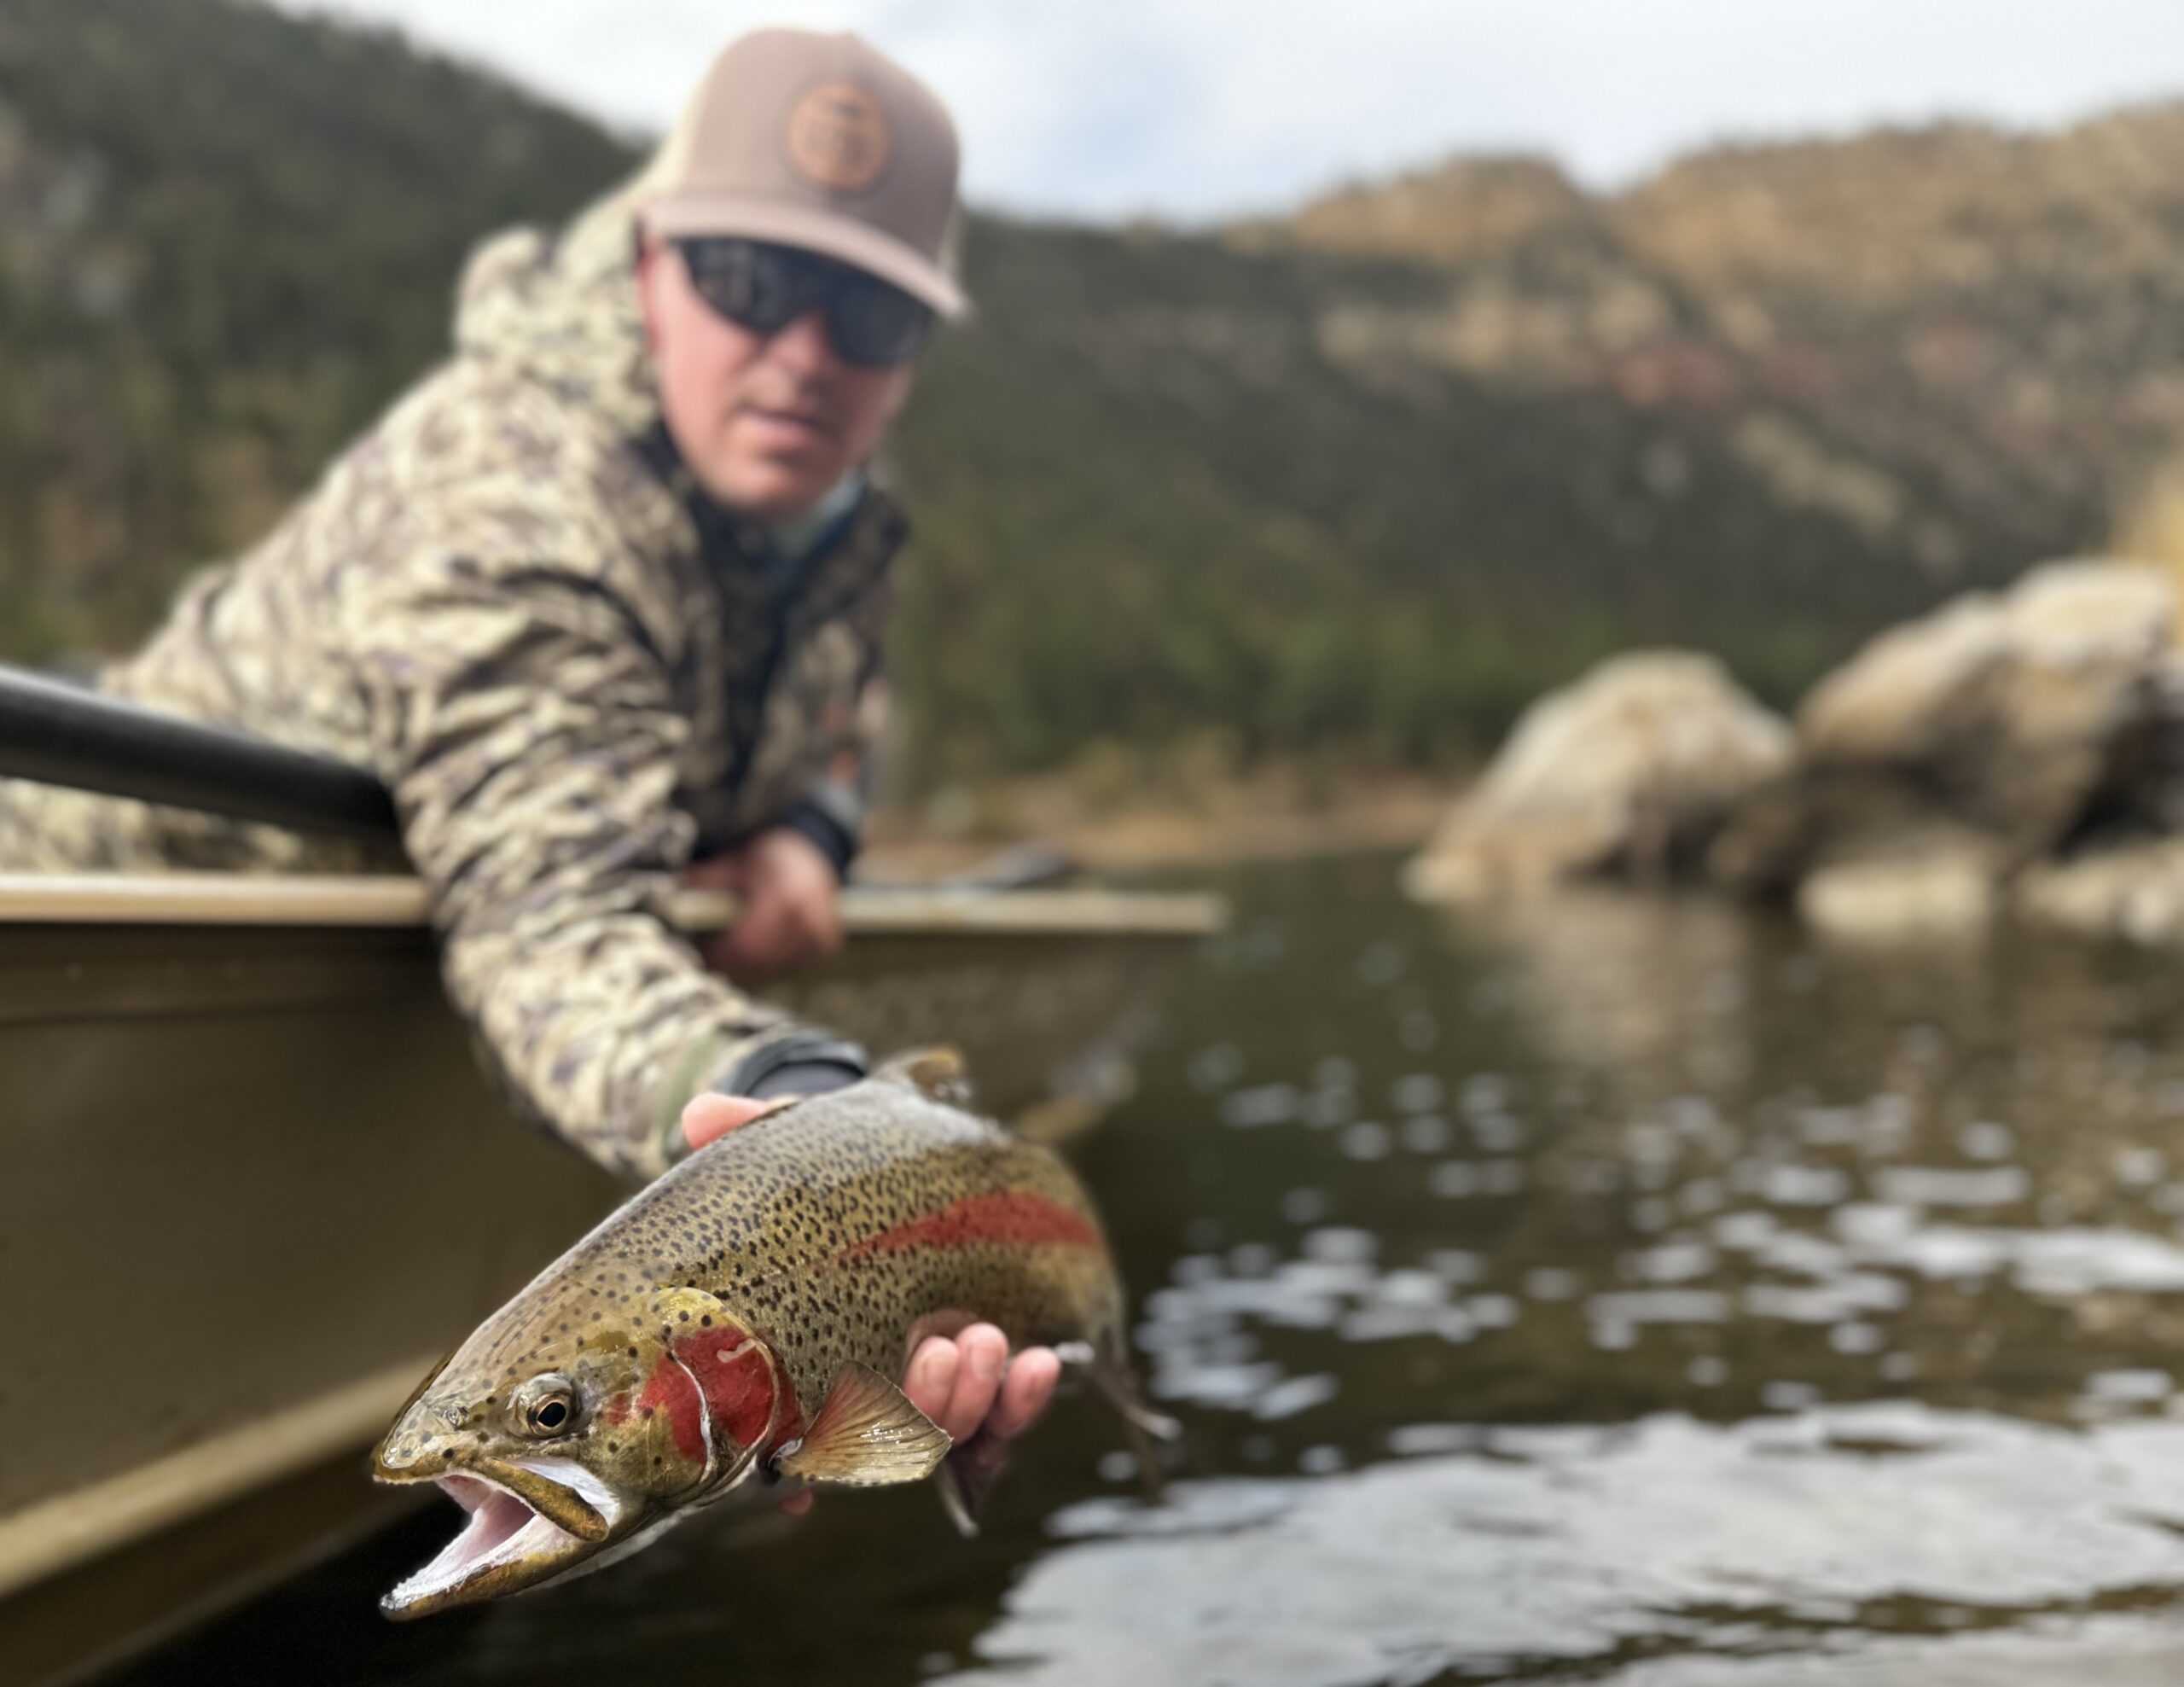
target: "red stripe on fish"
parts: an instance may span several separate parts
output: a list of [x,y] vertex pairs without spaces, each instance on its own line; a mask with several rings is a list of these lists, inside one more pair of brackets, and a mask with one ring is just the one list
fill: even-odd
[[1034,1194],[1014,1190],[965,1196],[940,1209],[857,1243],[844,1250],[844,1258],[879,1251],[898,1251],[921,1246],[945,1248],[990,1241],[1025,1246],[1052,1244],[1097,1248],[1103,1245],[1098,1231],[1081,1213]]
[[746,1341],[742,1333],[707,1329],[686,1334],[675,1343],[675,1353],[703,1392],[713,1421],[739,1447],[751,1447],[764,1438],[773,1419],[776,1384],[775,1372],[763,1348]]
[[686,1459],[700,1464],[706,1461],[707,1450],[704,1429],[704,1410],[694,1380],[671,1353],[661,1355],[635,1404],[639,1415],[648,1418],[654,1411],[664,1411],[667,1416],[677,1451]]

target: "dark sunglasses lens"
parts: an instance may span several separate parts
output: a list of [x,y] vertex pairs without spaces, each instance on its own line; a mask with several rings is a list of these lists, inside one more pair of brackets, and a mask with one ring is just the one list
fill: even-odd
[[907,361],[916,354],[930,331],[934,315],[929,307],[891,284],[862,275],[847,277],[836,287],[828,305],[828,328],[838,353],[848,362],[867,365],[891,365]]
[[694,289],[712,310],[740,327],[761,334],[778,332],[807,311],[825,303],[828,334],[839,356],[856,364],[884,365],[903,363],[915,355],[930,330],[933,314],[926,305],[887,282],[809,252],[743,239],[722,237],[683,240],[678,243]]
[[734,239],[702,239],[682,241],[680,246],[694,288],[710,307],[732,323],[758,334],[771,334],[781,329],[816,300],[817,290],[807,264],[799,262],[799,254],[756,242]]

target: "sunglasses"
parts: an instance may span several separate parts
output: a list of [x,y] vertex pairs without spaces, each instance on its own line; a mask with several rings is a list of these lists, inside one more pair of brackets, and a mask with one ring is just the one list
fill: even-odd
[[823,311],[828,335],[839,356],[850,364],[870,367],[897,365],[915,358],[930,332],[935,313],[929,307],[897,287],[853,266],[805,250],[739,237],[707,236],[677,239],[672,242],[683,259],[694,288],[713,311],[730,323],[753,333],[771,335],[816,307]]

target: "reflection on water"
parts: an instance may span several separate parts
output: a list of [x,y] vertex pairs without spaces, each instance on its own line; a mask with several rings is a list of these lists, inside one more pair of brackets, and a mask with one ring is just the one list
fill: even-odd
[[2184,1322],[2184,968],[2019,939],[1900,954],[1833,950],[1717,905],[1580,897],[1444,916],[1403,905],[1379,860],[1255,870],[1234,881],[1240,923],[1207,952],[1164,1014],[1137,1096],[1074,1149],[1106,1207],[1141,1310],[1138,1339],[1153,1389],[1188,1425],[1168,1504],[1142,1504],[1099,1408],[1068,1402],[1027,1447],[980,1542],[959,1546],[923,1493],[832,1498],[803,1526],[681,1533],[624,1569],[538,1597],[398,1631],[369,1615],[372,1596],[445,1530],[431,1518],[298,1583],[141,1672],[141,1679],[231,1679],[285,1667],[319,1681],[542,1679],[619,1667],[686,1672],[694,1656],[772,1680],[1352,1683],[1556,1679],[1681,1687],[2184,1679],[2184,1399],[2172,1382]]
[[[1416,1427],[1391,1439],[1421,1455],[1333,1480],[1219,1480],[1188,1485],[1164,1508],[1106,1499],[1067,1509],[1052,1521],[1066,1544],[1033,1567],[979,1648],[990,1659],[1032,1661],[1018,1679],[1054,1683],[1166,1681],[1308,1684],[1419,1679],[1426,1667],[1461,1680],[1610,1676],[1612,1666],[1668,1656],[1759,1661],[1859,1650],[1871,1636],[1980,1631],[2026,1621],[2050,1630],[2091,1612],[2172,1609],[2184,1592],[2184,1433],[2168,1424],[2110,1426],[2087,1435],[1913,1405],[1840,1408],[1724,1428],[1667,1416],[1613,1429]],[[2163,1490],[2176,1498],[2169,1515],[2147,1505]]]

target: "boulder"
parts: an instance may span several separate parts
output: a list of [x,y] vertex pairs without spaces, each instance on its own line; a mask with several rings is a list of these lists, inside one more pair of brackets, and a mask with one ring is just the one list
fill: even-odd
[[1406,888],[1421,898],[1465,897],[1591,875],[1658,881],[1693,870],[1722,820],[1753,790],[1781,774],[1791,759],[1792,735],[1785,723],[1749,697],[1715,659],[1687,652],[1630,653],[1606,661],[1581,681],[1536,701],[1527,710],[1490,769],[1457,806],[1406,873]]
[[[2005,595],[1973,594],[1882,635],[1815,687],[1799,710],[1794,771],[1752,794],[1721,831],[1707,861],[1714,881],[1745,895],[1798,895],[1809,907],[1861,906],[1890,861],[1903,864],[1905,886],[1925,881],[1937,843],[1960,864],[1985,853],[1997,881],[2091,832],[2169,829],[2184,813],[2184,694],[2170,638],[2176,603],[2167,577],[2151,567],[2120,561],[2055,563],[2032,572]],[[1802,897],[1809,877],[1844,865],[1858,868],[1849,886]]]
[[1944,804],[1909,774],[1894,768],[1801,763],[1750,793],[1722,825],[1707,852],[1705,875],[1712,884],[1749,899],[1792,899],[1809,876],[1829,867],[1890,859],[1923,859],[1940,850],[1954,852],[1960,843],[1984,841],[1984,835],[1954,818]]
[[2088,817],[2106,796],[2123,794],[2146,769],[2164,713],[2162,671],[2177,609],[2168,577],[2149,567],[2115,561],[2074,561],[2037,568],[2003,595],[1973,594],[1883,635],[1813,689],[1797,716],[1800,767],[1818,777],[1845,767],[1907,777],[1950,815],[1995,837],[2013,859],[2026,860],[2052,850]]
[[1797,889],[1797,909],[1805,923],[1825,937],[1848,941],[1894,944],[1908,940],[1960,939],[1981,936],[1990,924],[2000,899],[1994,852],[1973,843],[1959,841],[1906,850],[1898,854],[1833,863],[1809,874]]
[[2151,946],[2184,946],[2184,838],[2149,838],[2088,852],[2065,860],[2038,864],[2020,874],[2012,888],[2012,908],[2026,923],[2087,937],[2120,939]]

